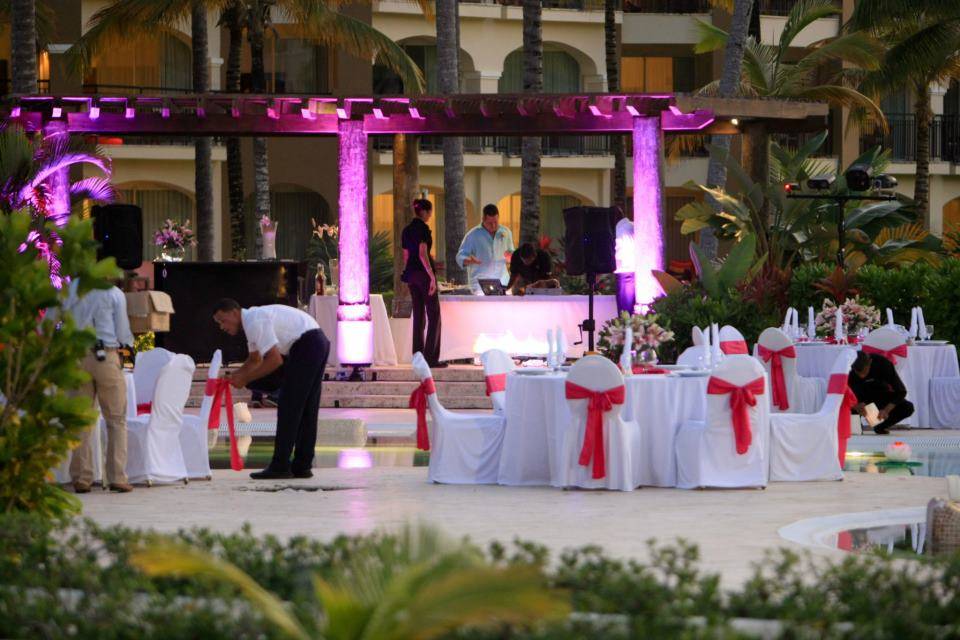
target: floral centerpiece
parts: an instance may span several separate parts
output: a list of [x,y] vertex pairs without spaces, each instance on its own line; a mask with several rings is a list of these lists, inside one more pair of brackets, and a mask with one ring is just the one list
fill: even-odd
[[599,336],[598,348],[601,354],[615,362],[619,361],[624,349],[625,331],[628,326],[632,328],[633,334],[633,340],[632,349],[638,352],[644,349],[658,349],[661,345],[670,342],[674,339],[674,333],[663,328],[658,323],[658,315],[654,313],[643,315],[632,315],[625,311],[617,317],[605,323],[601,329]]
[[887,459],[899,462],[905,462],[909,460],[912,454],[912,450],[909,444],[902,441],[895,441],[895,442],[887,446],[885,450],[885,455]]
[[[871,330],[880,325],[880,312],[877,308],[864,303],[857,296],[846,300],[840,305],[844,326],[847,335],[856,335],[863,329]],[[823,337],[833,336],[835,327],[835,321],[837,306],[834,301],[828,299],[823,302],[822,310],[815,317],[816,335]]]
[[178,262],[183,260],[187,246],[197,245],[194,233],[185,222],[176,222],[167,218],[164,223],[154,234],[154,244],[160,248],[160,257],[162,261]]
[[259,222],[259,227],[262,238],[261,258],[267,260],[272,259],[276,259],[276,235],[278,223],[265,214],[260,217]]
[[314,243],[319,249],[320,258],[317,262],[317,286],[319,291],[321,278],[325,283],[336,284],[336,279],[339,229],[337,225],[319,224],[312,217],[311,222],[313,228],[312,233]]

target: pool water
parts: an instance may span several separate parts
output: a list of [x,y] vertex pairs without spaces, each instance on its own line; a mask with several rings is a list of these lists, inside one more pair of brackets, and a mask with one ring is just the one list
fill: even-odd
[[[314,468],[365,469],[375,467],[423,467],[429,464],[429,453],[417,450],[414,446],[397,446],[369,445],[361,448],[347,447],[319,447],[315,448]],[[263,440],[255,440],[251,445],[244,460],[244,466],[253,469],[265,468],[271,460],[273,449],[273,438]],[[209,452],[211,467],[215,469],[230,469],[229,446],[221,442]]]
[[948,475],[960,474],[960,449],[941,447],[937,448],[914,448],[910,460],[920,464],[908,467],[899,465],[884,466],[884,456],[882,451],[848,451],[846,456],[844,471],[851,472],[886,473],[892,475],[908,476],[912,475],[934,477],[944,477]]

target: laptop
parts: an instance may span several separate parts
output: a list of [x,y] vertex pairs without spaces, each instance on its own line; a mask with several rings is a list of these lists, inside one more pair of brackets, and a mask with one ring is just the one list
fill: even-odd
[[502,282],[498,279],[479,279],[478,283],[482,291],[485,296],[504,296],[506,292]]

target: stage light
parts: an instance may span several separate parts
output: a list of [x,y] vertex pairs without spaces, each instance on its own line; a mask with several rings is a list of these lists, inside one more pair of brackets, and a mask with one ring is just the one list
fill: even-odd
[[739,122],[738,118],[731,118],[731,120],[730,121],[733,126],[738,126],[739,124]]
[[787,194],[800,190],[800,184],[796,183],[789,182],[784,184],[784,189]]
[[865,191],[870,189],[872,185],[873,170],[870,165],[861,163],[862,164],[856,164],[850,167],[845,174],[847,186],[851,191]]
[[898,180],[893,176],[886,174],[879,174],[873,178],[873,185],[875,189],[882,190],[890,190],[895,189],[898,185]]
[[837,176],[831,175],[819,175],[808,179],[807,184],[808,188],[815,190],[825,190],[830,188],[835,182]]

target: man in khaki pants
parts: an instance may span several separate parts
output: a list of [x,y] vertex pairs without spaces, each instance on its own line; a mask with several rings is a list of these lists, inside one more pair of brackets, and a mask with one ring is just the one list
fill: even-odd
[[[118,348],[122,345],[132,345],[134,341],[127,315],[125,298],[122,292],[116,286],[103,290],[94,290],[79,298],[72,292],[64,306],[65,311],[71,314],[79,328],[91,328],[96,332],[97,342],[93,351],[85,356],[80,366],[92,377],[80,390],[98,403],[107,426],[108,434],[106,477],[110,490],[118,492],[129,492],[134,488],[128,483],[125,468],[127,455],[126,388]],[[70,471],[76,493],[89,493],[93,479],[92,443],[99,430],[93,425],[84,433],[81,443],[73,452]]]

